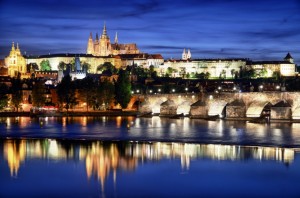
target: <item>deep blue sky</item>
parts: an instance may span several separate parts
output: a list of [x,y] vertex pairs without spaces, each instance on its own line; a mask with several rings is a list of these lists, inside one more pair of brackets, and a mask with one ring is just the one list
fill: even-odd
[[61,0],[0,0],[0,58],[4,58],[9,52],[12,41],[19,43],[22,52],[35,55],[52,53],[85,53],[88,37],[90,32],[101,34],[104,21],[106,21],[108,32],[112,41],[117,30],[120,43],[137,43],[141,51],[151,53],[161,53],[164,58],[180,58],[183,48],[190,48],[193,58],[227,58],[234,57],[249,58],[255,60],[281,60],[289,51],[299,65],[300,63],[300,0],[254,0],[250,1],[234,0],[165,0],[137,0],[133,1],[115,0],[93,0],[89,1]]

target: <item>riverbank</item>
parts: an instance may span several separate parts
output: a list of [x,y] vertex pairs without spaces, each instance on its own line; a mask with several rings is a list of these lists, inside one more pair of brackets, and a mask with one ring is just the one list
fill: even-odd
[[32,116],[41,117],[50,116],[54,117],[73,116],[137,116],[139,112],[135,111],[94,111],[86,112],[74,111],[70,111],[68,112],[64,112],[41,114],[32,114],[29,112],[0,112],[0,117],[8,117],[27,116]]

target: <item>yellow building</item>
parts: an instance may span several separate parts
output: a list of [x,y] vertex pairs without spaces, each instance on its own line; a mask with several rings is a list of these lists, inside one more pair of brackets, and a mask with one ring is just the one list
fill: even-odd
[[19,47],[17,43],[17,48],[15,48],[14,43],[12,43],[12,47],[10,52],[8,56],[5,59],[5,64],[8,68],[8,75],[12,77],[17,77],[19,72],[22,75],[26,74],[26,61],[24,57],[23,57],[19,48]]

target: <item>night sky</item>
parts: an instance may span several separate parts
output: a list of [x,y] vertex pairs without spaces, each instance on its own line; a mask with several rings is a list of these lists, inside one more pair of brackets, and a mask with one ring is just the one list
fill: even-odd
[[101,34],[105,20],[108,32],[112,41],[117,30],[120,43],[136,43],[142,52],[153,53],[161,53],[165,59],[170,58],[180,58],[183,48],[191,48],[192,58],[249,58],[255,60],[282,60],[287,52],[291,53],[297,64],[300,64],[300,0],[254,0],[250,1],[232,0],[186,0],[182,1],[176,0],[137,0],[133,1],[115,0],[93,0],[89,1],[59,0],[49,0],[45,1],[35,0],[0,0],[0,60],[8,55],[12,42],[18,42],[23,53],[35,55],[61,53],[85,53],[88,39],[90,32]]

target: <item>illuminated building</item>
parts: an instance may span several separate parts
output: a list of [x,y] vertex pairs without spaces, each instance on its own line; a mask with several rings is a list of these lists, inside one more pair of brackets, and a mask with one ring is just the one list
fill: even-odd
[[19,74],[24,75],[26,72],[26,61],[24,57],[22,55],[18,43],[16,49],[13,42],[12,44],[12,47],[10,52],[8,56],[5,59],[5,64],[8,68],[8,75],[12,77],[17,77],[18,75]]
[[196,74],[204,73],[209,73],[209,78],[233,78],[240,73],[240,69],[244,69],[248,70],[253,69],[256,75],[260,77],[271,77],[276,71],[282,76],[292,77],[295,76],[296,66],[292,57],[289,52],[286,56],[283,61],[253,61],[249,59],[191,59],[191,53],[189,49],[187,53],[185,48],[182,55],[182,59],[177,60],[173,59],[167,60],[164,63],[164,65],[160,65],[157,71],[159,75],[164,76],[167,72],[168,68],[172,68],[172,72],[169,77],[181,77],[186,78],[191,77],[195,77]]
[[185,49],[184,48],[182,55],[182,60],[186,60],[191,59],[191,54],[190,49],[188,49],[187,53]]
[[109,36],[107,34],[106,26],[104,23],[102,34],[100,38],[98,38],[98,34],[96,34],[96,38],[93,41],[92,34],[91,32],[88,41],[86,54],[91,54],[97,56],[106,56],[110,55],[127,54],[139,54],[140,52],[135,43],[126,44],[122,44],[118,43],[118,36],[116,32],[114,43],[111,43],[110,40]]

